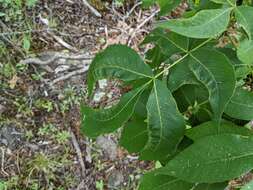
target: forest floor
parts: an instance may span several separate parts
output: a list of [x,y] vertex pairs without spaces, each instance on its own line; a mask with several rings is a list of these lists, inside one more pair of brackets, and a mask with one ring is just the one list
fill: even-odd
[[[91,190],[96,189],[100,190],[107,189],[135,189],[143,171],[153,167],[154,163],[139,161],[135,155],[130,155],[117,145],[118,134],[102,136],[94,140],[86,138],[80,131],[80,118],[79,107],[86,99],[86,87],[85,82],[87,69],[95,53],[111,44],[119,43],[128,45],[139,51],[138,45],[146,33],[152,28],[151,24],[157,12],[155,8],[144,11],[140,9],[140,3],[136,2],[123,5],[119,2],[109,3],[92,1],[92,6],[97,9],[101,17],[96,16],[81,0],[42,0],[33,5],[19,5],[9,1],[1,1],[0,8],[0,189],[23,190],[34,190],[41,189],[48,190],[87,189]],[[106,101],[115,97],[108,98],[108,91],[117,90],[114,83],[105,81],[99,84],[100,96],[91,102],[98,107]]]

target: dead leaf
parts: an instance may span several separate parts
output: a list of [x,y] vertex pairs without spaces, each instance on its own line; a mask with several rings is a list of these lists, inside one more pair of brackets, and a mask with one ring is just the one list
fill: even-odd
[[9,83],[9,87],[12,89],[14,89],[17,83],[17,81],[20,79],[16,76],[18,75],[14,75],[10,81],[7,83]]

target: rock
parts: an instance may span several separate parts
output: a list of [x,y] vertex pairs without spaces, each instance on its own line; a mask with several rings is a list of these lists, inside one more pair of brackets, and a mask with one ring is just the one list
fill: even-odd
[[119,189],[122,185],[124,181],[124,177],[122,173],[121,172],[116,170],[117,171],[113,171],[113,173],[109,176],[108,181],[108,188],[112,190],[115,189]]
[[102,98],[103,97],[104,97],[106,93],[104,92],[96,92],[93,99],[94,102],[99,102]]
[[4,113],[6,111],[6,107],[0,104],[0,115]]
[[0,145],[4,145],[10,149],[10,150],[14,150],[18,148],[23,145],[23,141],[24,135],[16,128],[14,124],[7,124],[9,125],[0,126]]
[[111,160],[115,160],[117,157],[117,146],[115,142],[110,139],[107,138],[103,136],[99,136],[96,141],[97,145],[100,146],[105,154],[105,156],[109,158]]
[[99,80],[98,83],[100,89],[105,89],[106,88],[108,84],[106,79],[101,79],[103,80]]

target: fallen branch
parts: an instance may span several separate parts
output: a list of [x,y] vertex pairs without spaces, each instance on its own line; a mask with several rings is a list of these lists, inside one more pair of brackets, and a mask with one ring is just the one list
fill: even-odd
[[85,54],[77,54],[79,55],[74,54],[70,55],[62,53],[57,53],[53,52],[51,53],[55,55],[52,55],[49,59],[45,60],[41,60],[40,58],[28,58],[24,60],[20,60],[22,61],[20,63],[24,64],[28,64],[43,65],[47,65],[59,59],[63,59],[76,60],[91,60],[93,56]]
[[77,49],[66,42],[61,38],[60,37],[55,35],[54,33],[50,32],[47,33],[49,34],[60,44],[64,47],[72,51],[77,52],[79,51]]
[[88,7],[94,15],[98,17],[102,17],[102,15],[93,7],[85,0],[83,0],[84,5]]
[[64,80],[66,80],[72,77],[73,76],[82,74],[86,72],[87,71],[88,71],[89,66],[87,66],[85,67],[84,65],[84,68],[77,70],[71,72],[55,79],[50,83],[48,84],[51,86],[55,85],[54,84]]
[[83,161],[81,150],[76,138],[75,134],[71,131],[70,132],[71,136],[73,145],[76,151],[80,165],[81,165],[82,175],[84,178],[85,176],[85,172],[86,170],[85,165]]
[[137,32],[148,22],[154,17],[156,16],[156,15],[159,11],[160,10],[156,10],[153,14],[148,17],[142,22],[137,26],[137,27],[132,33],[128,41],[128,46],[130,46],[130,45],[132,41],[132,40]]
[[1,153],[2,151],[1,158],[1,169],[2,173],[6,176],[10,176],[9,175],[4,169],[4,164],[5,160],[4,162],[5,158],[5,152],[4,148],[1,147]]

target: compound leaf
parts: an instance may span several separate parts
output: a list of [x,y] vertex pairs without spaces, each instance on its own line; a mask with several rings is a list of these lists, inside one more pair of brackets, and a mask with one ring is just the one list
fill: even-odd
[[230,17],[231,8],[227,8],[225,9],[218,9],[202,10],[197,13],[193,17],[180,19],[170,20],[159,24],[160,27],[165,28],[182,35],[193,38],[209,38],[214,37],[220,34],[225,31],[229,23]]

